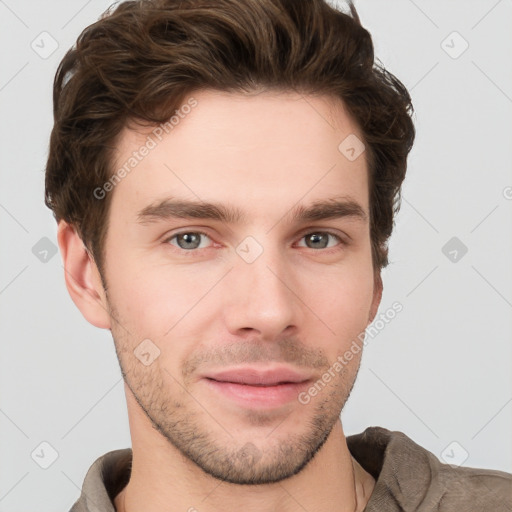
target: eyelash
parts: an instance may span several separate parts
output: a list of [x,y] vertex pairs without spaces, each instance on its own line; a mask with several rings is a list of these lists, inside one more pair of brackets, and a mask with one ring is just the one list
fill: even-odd
[[[320,249],[314,249],[306,247],[306,249],[310,249],[316,252],[321,252],[328,253],[339,250],[341,246],[347,245],[347,243],[339,234],[326,230],[311,230],[301,235],[300,240],[304,239],[307,236],[313,234],[326,234],[331,236],[339,242],[336,246]],[[183,234],[199,234],[211,239],[211,238],[206,232],[195,230],[194,231],[188,230],[175,233],[163,241],[165,243],[173,246],[173,248],[182,253],[190,253],[192,256],[202,249],[183,249],[170,243],[170,241]],[[204,249],[208,249],[211,247],[203,248]]]

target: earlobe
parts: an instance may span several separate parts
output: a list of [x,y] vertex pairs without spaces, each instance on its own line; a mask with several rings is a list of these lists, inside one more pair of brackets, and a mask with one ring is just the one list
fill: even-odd
[[110,329],[111,325],[106,296],[96,264],[94,260],[85,247],[75,228],[66,222],[61,220],[58,226],[57,238],[63,262],[66,286],[73,301],[87,321],[96,327]]
[[373,297],[369,315],[369,319],[368,324],[370,324],[374,319],[377,313],[382,297],[383,289],[383,285],[382,278],[380,272],[376,272],[374,280],[374,286]]

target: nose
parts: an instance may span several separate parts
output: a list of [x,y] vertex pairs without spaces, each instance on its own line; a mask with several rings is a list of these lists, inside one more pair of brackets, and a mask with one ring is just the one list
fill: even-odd
[[267,247],[255,261],[249,263],[236,255],[235,266],[224,281],[225,300],[222,309],[225,324],[229,332],[236,336],[256,336],[261,339],[272,341],[280,336],[294,334],[297,329],[300,312],[300,302],[293,290],[297,287],[290,268],[286,263],[282,254]]

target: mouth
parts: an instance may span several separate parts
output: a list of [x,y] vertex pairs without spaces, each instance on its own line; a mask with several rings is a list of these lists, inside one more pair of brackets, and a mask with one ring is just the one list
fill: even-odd
[[310,376],[292,369],[282,367],[264,370],[245,367],[219,372],[203,376],[204,381],[212,391],[245,408],[258,408],[262,409],[282,406],[297,399],[300,392],[310,385],[311,380]]
[[311,375],[294,369],[290,367],[280,366],[276,366],[268,368],[254,367],[240,367],[214,372],[210,372],[204,375],[205,378],[222,382],[229,382],[257,386],[273,386],[284,383],[291,383],[293,384],[303,382],[310,379]]

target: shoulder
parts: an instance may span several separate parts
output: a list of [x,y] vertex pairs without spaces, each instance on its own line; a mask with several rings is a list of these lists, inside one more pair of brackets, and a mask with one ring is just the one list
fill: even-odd
[[[390,431],[381,427],[370,427],[360,434],[347,437],[347,444],[352,455],[366,471],[375,478],[376,484],[366,510],[370,512],[378,510],[414,510],[418,508],[443,512],[455,510],[508,511],[512,511],[512,474],[495,470],[453,466],[448,464],[443,464],[434,454],[417,444],[402,432]],[[394,503],[397,508],[385,508],[388,503]]]
[[129,480],[131,472],[132,452],[131,448],[126,448],[111,451],[97,458],[88,470],[83,483],[81,495],[71,508],[69,512],[89,512],[93,510],[98,511],[115,512],[115,508],[113,504],[115,496],[122,490]]

